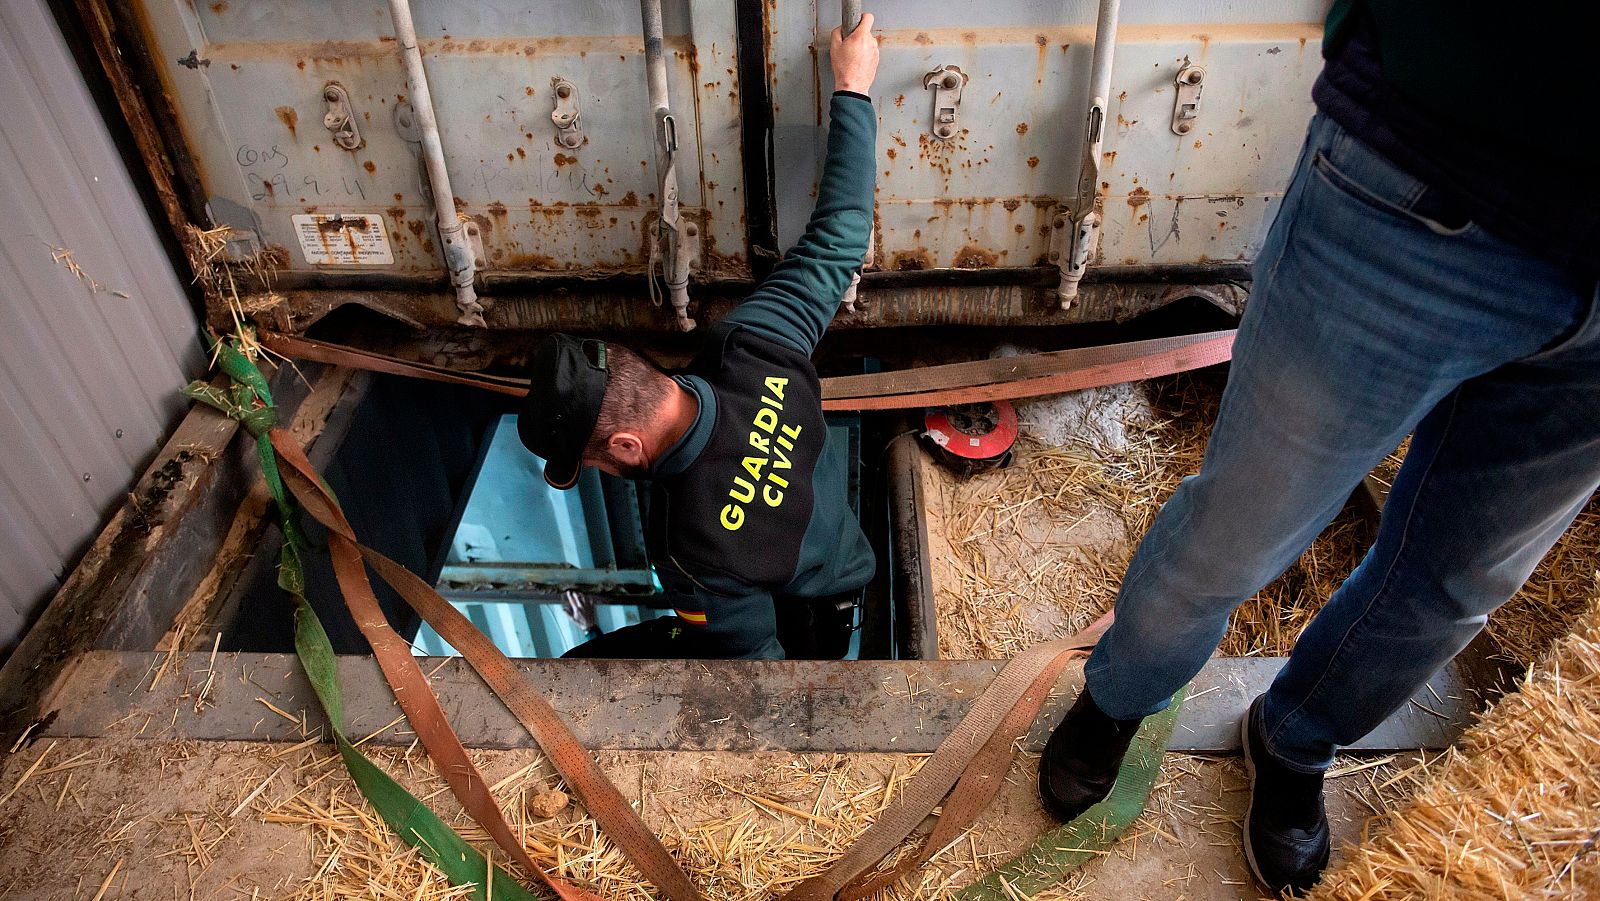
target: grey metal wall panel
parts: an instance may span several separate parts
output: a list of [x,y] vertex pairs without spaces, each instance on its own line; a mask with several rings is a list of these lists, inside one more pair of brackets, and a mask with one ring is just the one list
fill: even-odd
[[0,417],[0,649],[13,645],[30,613],[47,599],[185,407],[176,389],[204,366],[192,311],[124,165],[49,11],[41,0],[10,0],[0,10],[0,137]]

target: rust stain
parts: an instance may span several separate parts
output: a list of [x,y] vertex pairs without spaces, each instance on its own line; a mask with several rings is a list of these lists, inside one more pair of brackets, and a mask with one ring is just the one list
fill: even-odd
[[363,168],[370,174],[375,174],[376,170],[376,165],[372,160],[368,160],[363,163]]
[[407,226],[408,230],[418,237],[422,236],[426,229],[426,223],[420,219],[408,221]]
[[635,192],[630,190],[618,201],[619,205],[629,207],[635,207],[639,205],[639,201]]
[[518,158],[521,159],[526,158],[526,154],[525,149],[521,147],[517,147],[515,152],[516,152]]
[[569,267],[562,262],[553,257],[541,254],[525,252],[518,252],[505,254],[504,259],[496,259],[504,268],[524,270],[563,270]]
[[898,155],[897,150],[891,147],[886,150],[886,156],[892,161],[896,159]]
[[292,138],[298,140],[297,129],[298,116],[296,110],[291,106],[280,106],[275,109],[276,117],[286,126],[290,133]]
[[1127,200],[1129,206],[1136,209],[1143,204],[1150,202],[1150,194],[1148,190],[1142,187],[1137,187],[1131,192]]
[[896,108],[902,108],[906,99],[904,94],[898,94],[893,101]]
[[931,258],[927,250],[922,247],[907,251],[897,251],[892,255],[890,268],[897,271],[914,271],[932,268]]
[[1024,225],[1018,222],[1014,227],[1014,232],[1020,235],[1024,234],[1026,230]]
[[1203,145],[1200,140],[1195,140],[1192,146],[1196,149],[1200,149]]
[[924,46],[932,44],[932,38],[925,32],[918,32],[913,39],[916,43]]
[[953,262],[954,268],[971,269],[989,268],[997,265],[998,259],[995,253],[975,245],[967,245],[958,252]]
[[1027,161],[1028,166],[1031,168],[1036,168],[1041,160],[1036,156],[1030,156]]
[[220,15],[224,13],[228,8],[228,4],[227,0],[218,0],[218,2],[210,3],[210,8],[215,14]]
[[1009,198],[1001,202],[1002,206],[1009,212],[1014,212],[1021,206],[1021,200],[1014,198]]
[[1016,125],[1016,133],[1019,135],[1025,135],[1028,131],[1029,127],[1026,122],[1021,122]]
[[495,201],[488,205],[487,209],[490,214],[497,218],[505,218],[507,215],[507,208],[503,202]]
[[530,97],[534,95],[534,89],[530,86],[525,86],[525,95]]
[[387,215],[398,223],[406,219],[406,211],[404,207],[397,206],[389,208],[385,211]]
[[559,152],[554,155],[554,163],[559,168],[578,163],[578,158]]

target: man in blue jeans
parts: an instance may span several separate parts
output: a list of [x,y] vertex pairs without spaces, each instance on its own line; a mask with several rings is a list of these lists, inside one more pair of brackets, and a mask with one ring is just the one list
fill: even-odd
[[[1086,664],[1086,689],[1053,734],[1041,762],[1040,793],[1054,815],[1070,820],[1107,794],[1136,727],[1197,673],[1223,636],[1231,610],[1282,572],[1332,519],[1361,478],[1409,433],[1412,445],[1387,501],[1375,546],[1304,632],[1283,670],[1241,723],[1253,787],[1243,845],[1255,877],[1274,892],[1305,890],[1317,880],[1330,854],[1321,779],[1337,747],[1357,740],[1393,712],[1478,633],[1490,612],[1511,596],[1600,485],[1600,192],[1593,151],[1569,128],[1534,129],[1546,111],[1578,108],[1587,92],[1577,8],[1519,15],[1467,9],[1446,0],[1340,0],[1329,15],[1325,69],[1312,92],[1318,109],[1279,214],[1255,263],[1253,294],[1237,338],[1233,368],[1202,468],[1179,487],[1135,552],[1116,603],[1116,620]],[[1499,58],[1506,71],[1477,71],[1468,103],[1463,66]]]

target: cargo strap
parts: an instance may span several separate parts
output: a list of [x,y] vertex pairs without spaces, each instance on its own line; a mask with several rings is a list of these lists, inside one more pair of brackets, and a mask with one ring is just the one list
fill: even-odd
[[1132,741],[1109,795],[1072,821],[1039,837],[1035,844],[1012,859],[956,893],[953,901],[1013,901],[1020,897],[1032,897],[1066,881],[1071,872],[1088,861],[1102,857],[1143,812],[1160,774],[1161,762],[1191,687],[1185,684],[1162,711],[1145,719]]
[[[1031,397],[1133,381],[1200,368],[1230,360],[1235,330],[1223,331],[1102,346],[915,368],[881,373],[821,379],[823,410],[835,411],[904,409]],[[525,379],[453,370],[446,367],[417,363],[352,347],[278,333],[262,331],[257,338],[265,348],[282,356],[467,386],[513,396],[526,395],[528,383]]]
[[501,868],[495,866],[419,800],[362,754],[343,732],[343,706],[331,644],[312,607],[306,602],[301,554],[306,550],[268,433],[278,422],[267,380],[243,354],[225,342],[215,346],[218,366],[234,380],[227,391],[198,381],[187,386],[183,393],[240,421],[256,441],[266,485],[279,512],[284,539],[280,552],[277,584],[294,599],[295,648],[310,683],[326,715],[335,744],[353,781],[386,824],[456,885],[473,886],[472,896],[480,901],[533,901],[533,896]]
[[[807,880],[783,896],[783,901],[851,901],[866,897],[894,883],[963,833],[999,791],[1014,754],[1014,746],[1026,733],[1066,664],[1073,658],[1086,655],[1113,620],[1110,611],[1086,629],[1069,637],[1034,645],[1009,661],[895,800],[851,847],[824,872]],[[918,850],[883,872],[867,873],[919,826],[944,801],[937,824]]]
[[[527,854],[447,720],[409,646],[388,623],[367,579],[369,565],[463,656],[534,737],[601,828],[635,866],[671,901],[698,901],[698,891],[553,710],[493,643],[420,578],[381,554],[360,544],[336,501],[289,432],[277,428],[264,378],[237,350],[220,343],[218,359],[237,383],[232,396],[206,400],[240,418],[256,437],[287,535],[294,535],[285,488],[328,530],[330,552],[341,591],[410,724],[462,805],[513,859],[564,899],[594,900],[594,895],[543,872]],[[899,796],[839,860],[784,895],[785,901],[861,899],[892,884],[962,834],[998,792],[1015,750],[1067,663],[1090,649],[1112,620],[1110,613],[1075,636],[1034,646],[1009,661]],[[281,354],[311,344],[317,356],[299,352],[300,357],[511,392],[514,379],[470,376],[303,339],[274,336],[262,342]],[[395,806],[392,819],[369,787],[385,798],[384,776],[364,758],[352,765],[353,745],[345,756],[353,776],[393,828],[412,842],[434,847],[414,823],[430,820],[449,832],[417,799],[393,785],[410,803]],[[942,803],[939,821],[917,851],[882,872],[870,872]],[[314,683],[331,680],[331,651],[301,654]],[[460,883],[459,873],[485,872],[489,862],[470,862],[457,835],[453,844],[441,838],[464,866],[442,868]],[[1028,381],[1062,375],[1060,356],[1051,361],[1012,367]],[[1088,361],[1088,367],[1108,367],[1097,379],[1118,374],[1124,364],[1143,365],[1137,353],[1120,361]],[[303,632],[324,635],[301,598],[297,647]],[[920,388],[975,374],[971,366],[960,375],[938,375],[916,382]],[[336,728],[339,716],[337,694],[330,698],[317,689]],[[1184,350],[1198,341],[1148,351],[1144,358]],[[1231,342],[1232,332],[1203,339]],[[279,475],[277,459],[289,464]]]

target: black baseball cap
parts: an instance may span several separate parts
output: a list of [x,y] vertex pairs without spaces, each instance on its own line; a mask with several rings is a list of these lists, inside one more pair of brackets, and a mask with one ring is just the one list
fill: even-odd
[[542,340],[534,351],[529,366],[530,390],[518,414],[518,433],[524,446],[545,460],[544,478],[553,488],[566,489],[575,485],[582,467],[581,457],[598,420],[609,377],[606,343],[593,339],[581,339],[565,334],[553,334]]

